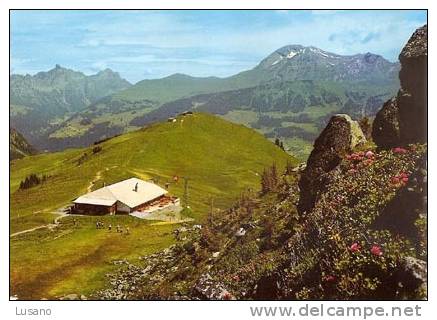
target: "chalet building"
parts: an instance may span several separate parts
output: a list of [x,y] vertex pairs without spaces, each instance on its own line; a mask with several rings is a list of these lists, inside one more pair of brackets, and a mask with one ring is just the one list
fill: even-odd
[[132,178],[101,188],[81,196],[73,201],[72,213],[81,214],[100,215],[111,214],[128,214],[134,212],[161,208],[165,205],[179,203],[179,199],[167,195],[167,191],[156,184],[136,178]]

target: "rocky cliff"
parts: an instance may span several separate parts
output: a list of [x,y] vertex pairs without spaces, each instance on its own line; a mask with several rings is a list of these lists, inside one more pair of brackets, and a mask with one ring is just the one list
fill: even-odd
[[401,69],[399,73],[401,88],[396,97],[386,102],[383,107],[377,114],[374,121],[372,137],[375,142],[380,148],[388,148],[411,143],[427,141],[427,62],[428,58],[427,53],[427,24],[415,31],[404,48],[399,56],[401,64]]
[[318,193],[322,190],[326,182],[325,174],[335,168],[346,154],[351,152],[354,148],[365,143],[366,139],[357,122],[352,120],[348,115],[340,114],[332,117],[326,127],[315,141],[313,150],[310,155],[305,170],[302,172],[299,184],[301,190],[301,194],[299,204],[299,209],[302,213],[309,210],[313,207],[315,201]]

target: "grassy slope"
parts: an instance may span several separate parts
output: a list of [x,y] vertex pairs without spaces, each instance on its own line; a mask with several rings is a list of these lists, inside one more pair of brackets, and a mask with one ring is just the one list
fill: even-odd
[[[230,204],[246,187],[258,187],[259,177],[256,173],[274,161],[283,166],[289,156],[257,133],[243,126],[230,123],[217,117],[203,114],[179,118],[177,123],[160,123],[101,143],[103,150],[92,156],[91,148],[68,150],[60,153],[42,154],[11,162],[11,233],[52,221],[54,215],[50,212],[69,203],[72,199],[85,192],[91,181],[100,176],[93,188],[101,187],[104,181],[109,184],[134,175],[143,178],[159,178],[160,185],[170,180],[173,175],[189,177],[189,200],[195,219],[201,221],[207,211],[210,197],[214,198],[216,207],[224,207]],[[80,218],[80,227],[62,226],[60,231],[50,232],[45,229],[13,238],[11,249],[11,278],[13,293],[34,298],[49,297],[72,292],[87,292],[94,289],[102,281],[104,273],[111,266],[107,263],[114,258],[130,258],[167,246],[173,241],[170,233],[172,226],[166,225],[150,227],[147,222],[142,222],[126,217],[107,218],[114,224],[130,224],[132,233],[127,240],[120,241],[120,235],[95,230],[93,218]],[[20,181],[29,173],[46,174],[50,176],[48,182],[25,191],[17,190]],[[170,186],[170,192],[180,197],[184,193],[182,180]],[[86,151],[90,156],[79,167],[76,161]],[[39,289],[41,280],[48,282]],[[81,283],[80,288],[75,288],[73,283]],[[69,224],[66,218],[62,224]]]
[[[114,94],[106,101],[102,101],[96,104],[96,110],[87,109],[74,115],[63,123],[60,127],[49,134],[49,138],[57,138],[61,139],[79,137],[85,135],[93,126],[103,122],[108,122],[112,126],[123,128],[123,132],[131,131],[138,128],[130,126],[130,122],[133,118],[144,115],[156,109],[163,104],[167,102],[199,94],[212,93],[248,87],[259,83],[259,79],[235,76],[228,78],[206,77],[193,77],[182,74],[175,74],[161,79],[143,80],[128,88],[120,91]],[[84,117],[92,119],[92,123],[84,125],[80,123]],[[24,112],[18,106],[14,108],[14,113]]]
[[182,74],[175,74],[161,79],[143,80],[137,83],[133,86],[114,95],[117,98],[124,99],[132,101],[146,99],[162,103],[181,98],[203,93],[216,92],[224,90],[228,90],[232,88],[230,83],[224,79],[213,77],[198,78]]

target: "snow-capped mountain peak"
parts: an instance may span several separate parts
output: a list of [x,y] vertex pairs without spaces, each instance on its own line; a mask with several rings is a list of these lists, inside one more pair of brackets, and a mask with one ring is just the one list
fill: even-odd
[[348,55],[341,55],[322,50],[313,46],[289,45],[278,49],[262,60],[256,68],[270,72],[279,79],[288,79],[292,80],[299,79],[316,79],[325,80],[344,81],[352,79],[372,79],[387,72],[396,76],[396,63],[392,63],[382,57],[372,53]]

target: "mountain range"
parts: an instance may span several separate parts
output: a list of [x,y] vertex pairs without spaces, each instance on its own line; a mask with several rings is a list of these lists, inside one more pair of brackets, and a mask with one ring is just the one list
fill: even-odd
[[277,50],[264,59],[254,68],[226,78],[208,77],[202,78],[176,74],[160,79],[144,80],[131,85],[109,69],[88,77],[80,73],[59,67],[33,76],[11,75],[11,123],[33,144],[40,149],[61,150],[70,147],[86,146],[97,140],[130,131],[156,121],[164,120],[186,110],[196,110],[218,114],[227,119],[256,129],[268,137],[281,139],[289,151],[304,158],[309,152],[312,141],[332,114],[342,111],[346,111],[357,118],[364,116],[373,116],[387,98],[393,95],[399,87],[399,63],[392,63],[380,56],[371,53],[343,56],[312,47],[289,45]]
[[82,110],[101,98],[127,88],[132,85],[110,69],[101,71],[94,75],[88,76],[82,73],[56,65],[53,69],[46,72],[40,72],[34,75],[10,75],[10,113],[12,126],[24,135],[32,144],[40,145],[40,138],[54,125],[67,119],[69,115]]

